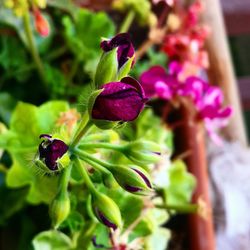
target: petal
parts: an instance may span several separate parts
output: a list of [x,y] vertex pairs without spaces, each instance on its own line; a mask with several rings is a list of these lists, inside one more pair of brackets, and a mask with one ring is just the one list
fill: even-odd
[[163,82],[167,83],[168,79],[168,76],[164,68],[160,66],[153,66],[148,70],[142,73],[140,77],[140,82],[147,98],[150,98],[156,95],[157,93],[156,94],[155,84],[160,81]]
[[119,68],[121,68],[129,58],[133,57],[135,53],[134,48],[131,42],[130,37],[128,33],[121,33],[117,35],[110,40],[106,41],[106,40],[101,42],[101,47],[103,50],[103,51],[107,52],[115,48],[118,48],[117,55],[118,62]]

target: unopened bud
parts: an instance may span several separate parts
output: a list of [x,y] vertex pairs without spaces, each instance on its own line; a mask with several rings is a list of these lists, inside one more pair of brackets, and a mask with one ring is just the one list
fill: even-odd
[[109,169],[120,186],[127,191],[134,194],[145,195],[152,194],[152,185],[150,179],[150,178],[147,172],[141,168],[137,167],[136,167],[115,166],[115,167]]
[[69,197],[68,192],[64,190],[60,190],[59,192],[51,204],[49,213],[52,220],[52,224],[54,228],[58,228],[61,223],[67,218],[70,212],[70,201]]
[[40,12],[38,9],[36,9],[34,10],[35,26],[36,30],[42,37],[46,37],[48,36],[50,32],[50,28],[49,23],[46,19]]
[[97,193],[92,194],[92,208],[95,215],[100,222],[106,226],[111,228],[114,230],[121,227],[122,225],[122,221],[120,212],[119,208],[115,202],[107,196],[103,194],[99,193],[95,192]]
[[141,165],[142,164],[146,164],[155,163],[159,161],[161,157],[161,147],[157,144],[153,142],[149,141],[138,140],[130,143],[125,147],[124,153],[129,159],[137,164]]

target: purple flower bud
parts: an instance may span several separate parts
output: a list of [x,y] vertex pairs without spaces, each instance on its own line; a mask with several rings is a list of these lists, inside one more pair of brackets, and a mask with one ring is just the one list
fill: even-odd
[[130,38],[128,34],[126,33],[121,33],[117,35],[110,40],[107,41],[105,40],[101,42],[101,48],[102,48],[104,52],[106,52],[110,51],[115,48],[118,48],[117,52],[117,56],[118,64],[119,69],[126,63],[128,59],[133,57],[135,53],[134,48],[130,40]]
[[68,150],[68,146],[62,141],[58,139],[52,139],[51,135],[43,134],[39,136],[41,137],[39,138],[44,138],[44,139],[39,146],[39,154],[40,160],[43,160],[46,165],[49,169],[53,171],[58,169],[57,160],[63,156],[67,151]]
[[136,167],[115,166],[115,167],[110,169],[111,172],[118,183],[125,190],[134,194],[143,195],[147,195],[152,193],[152,186],[150,180],[150,178],[146,171],[141,168],[137,167]]
[[108,227],[114,229],[112,230],[116,230],[117,229],[117,225],[113,223],[105,217],[103,213],[99,210],[96,208],[95,212],[98,218],[102,223]]
[[[147,176],[143,173],[139,169],[131,168],[133,170],[141,177],[148,188],[152,189],[152,186]],[[125,184],[124,187],[125,190],[132,193],[135,193],[143,191],[143,188],[141,187]]]
[[142,88],[138,81],[130,77],[125,77],[119,82],[111,82],[106,84],[102,86],[103,90],[97,97],[93,106],[92,113],[92,118],[95,119],[113,121],[131,121],[136,119],[144,107],[146,99]]
[[138,169],[134,168],[132,168],[134,171],[140,175],[146,184],[149,188],[152,188],[152,186],[148,178],[143,172]]

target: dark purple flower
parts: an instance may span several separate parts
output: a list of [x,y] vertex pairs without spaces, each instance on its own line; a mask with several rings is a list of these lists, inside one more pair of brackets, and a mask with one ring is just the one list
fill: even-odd
[[110,51],[115,48],[118,48],[117,52],[117,56],[118,64],[119,69],[126,63],[128,59],[133,57],[135,53],[134,48],[130,40],[130,38],[129,34],[125,33],[121,33],[109,40],[105,40],[101,42],[101,48],[102,48],[104,52],[106,52]]
[[146,99],[142,88],[138,81],[130,77],[125,77],[119,82],[111,82],[106,84],[102,86],[103,90],[97,97],[93,106],[92,113],[92,118],[95,119],[113,121],[131,121],[137,118],[140,113],[144,107]]
[[40,143],[39,148],[39,154],[40,160],[43,160],[47,167],[51,170],[53,170],[53,171],[58,169],[57,162],[57,160],[63,156],[67,151],[68,150],[68,146],[62,141],[58,139],[52,139],[51,135],[43,134],[39,137],[45,139]]

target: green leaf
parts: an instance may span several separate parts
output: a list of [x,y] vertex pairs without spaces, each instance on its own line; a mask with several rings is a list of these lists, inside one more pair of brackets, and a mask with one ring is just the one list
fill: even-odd
[[0,94],[0,116],[1,120],[7,124],[9,124],[10,119],[12,110],[13,110],[16,105],[17,101],[8,93],[3,92],[1,93]]
[[84,223],[84,219],[82,215],[78,212],[76,211],[72,211],[67,218],[60,226],[60,228],[69,228],[71,233],[78,232],[83,228]]
[[45,64],[44,71],[45,69],[45,74],[46,82],[48,85],[50,92],[51,99],[52,98],[58,98],[64,95],[66,90],[67,82],[67,80],[64,74],[58,69],[49,65],[50,64]]
[[152,234],[154,235],[149,236],[146,244],[147,246],[147,248],[145,249],[152,250],[163,250],[167,249],[168,242],[170,238],[170,231],[164,228],[159,228]]
[[100,48],[101,37],[109,37],[113,35],[115,31],[115,26],[109,18],[104,12],[93,13],[85,9],[81,9],[76,12],[74,21],[69,16],[65,16],[62,21],[63,22],[65,39],[69,47],[72,52],[76,57],[78,61],[83,61],[86,63],[92,61],[100,56],[101,49]]
[[0,197],[1,201],[0,212],[0,225],[4,224],[8,218],[9,218],[15,213],[24,207],[25,203],[25,198],[28,192],[28,187],[24,187],[19,189],[13,190],[9,189],[5,187],[1,187],[0,190]]
[[48,231],[42,232],[35,236],[35,237],[32,242],[34,249],[35,250],[69,250],[73,248],[73,245],[70,238],[68,236],[61,232],[55,230],[52,230]]
[[21,82],[26,80],[29,76],[29,71],[26,71],[26,74],[19,73],[29,64],[28,57],[28,56],[27,52],[18,38],[14,36],[1,36],[0,39],[0,68],[3,68],[4,72],[2,78],[3,76],[3,78],[2,82],[5,78],[14,78]]
[[57,1],[59,0],[49,0],[48,2],[47,0],[47,5],[53,7],[69,12],[73,17],[78,9],[76,5],[71,2],[73,1],[69,0],[63,0]]
[[196,181],[193,175],[187,172],[187,171],[186,167],[183,161],[178,160],[173,162],[168,171],[169,173],[169,185],[167,189],[167,204],[175,205],[184,204],[190,202],[191,197],[194,189],[196,185]]

